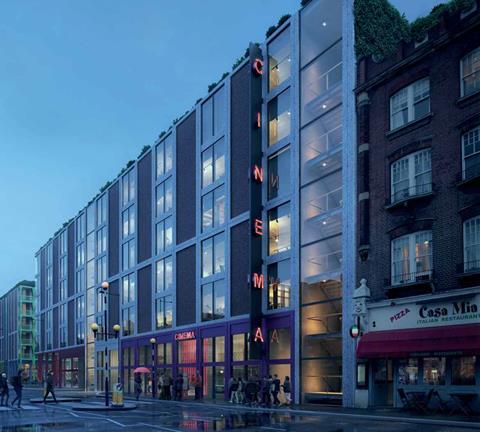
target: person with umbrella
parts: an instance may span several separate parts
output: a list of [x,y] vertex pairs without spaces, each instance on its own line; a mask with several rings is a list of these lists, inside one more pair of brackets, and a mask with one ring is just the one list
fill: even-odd
[[138,401],[141,394],[143,392],[142,387],[142,379],[140,375],[143,374],[149,374],[150,372],[149,368],[143,367],[137,367],[134,371],[134,377],[135,375],[134,382],[134,386],[136,398],[137,402]]

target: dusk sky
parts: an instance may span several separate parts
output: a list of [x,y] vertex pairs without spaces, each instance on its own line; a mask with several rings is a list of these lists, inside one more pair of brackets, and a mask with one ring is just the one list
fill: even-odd
[[[198,98],[206,95],[208,84],[218,80],[245,51],[249,41],[263,41],[266,29],[281,16],[299,9],[300,0],[244,0],[240,2],[220,0],[193,0],[171,1],[160,0],[116,1],[4,0],[0,3],[0,151],[2,164],[0,175],[0,225],[3,229],[0,251],[0,295],[21,280],[34,278],[34,254],[64,222],[76,215],[107,181],[115,177],[128,160],[136,158],[143,146],[152,144],[160,132],[168,127],[174,119],[190,109]],[[429,12],[439,0],[393,0],[394,4],[411,19]]]

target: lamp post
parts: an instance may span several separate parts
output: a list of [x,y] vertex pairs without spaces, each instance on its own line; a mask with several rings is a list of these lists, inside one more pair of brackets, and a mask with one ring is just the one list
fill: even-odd
[[156,388],[156,375],[155,354],[155,348],[156,340],[153,336],[150,340],[151,345],[151,349],[152,369],[152,398],[155,398]]

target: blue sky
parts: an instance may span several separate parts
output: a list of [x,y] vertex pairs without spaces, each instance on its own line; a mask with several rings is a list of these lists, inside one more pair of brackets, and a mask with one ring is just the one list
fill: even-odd
[[[266,28],[276,23],[280,16],[298,9],[300,0],[185,0],[177,1],[155,0],[91,0],[77,1],[45,0],[3,0],[0,4],[0,157],[2,164],[0,172],[0,225],[3,229],[0,250],[0,295],[20,280],[34,278],[34,253],[66,221],[76,214],[98,191],[105,182],[115,177],[128,160],[135,158],[143,146],[152,144],[160,132],[168,127],[173,119],[190,109],[196,100],[206,94],[208,84],[217,80],[245,50],[249,41],[263,41]],[[394,0],[393,4],[405,11],[410,19],[429,11],[438,1]]]

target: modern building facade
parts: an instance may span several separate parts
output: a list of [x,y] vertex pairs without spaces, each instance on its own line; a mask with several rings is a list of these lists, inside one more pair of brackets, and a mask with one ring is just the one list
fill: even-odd
[[17,374],[18,370],[23,369],[25,378],[36,380],[35,333],[35,282],[24,280],[17,284],[0,298],[0,372],[6,372],[8,377]]
[[[341,314],[352,295],[355,279],[355,203],[355,128],[343,128],[344,123],[354,124],[353,1],[312,0],[285,22],[262,44],[250,44],[247,57],[131,165],[36,253],[38,290],[39,376],[52,367],[60,385],[102,390],[106,371],[104,365],[107,351],[109,382],[122,382],[126,391],[133,391],[133,369],[140,365],[152,368],[152,349],[157,372],[175,376],[182,372],[190,381],[197,370],[203,375],[205,398],[224,398],[227,394],[226,384],[231,376],[254,377],[277,373],[281,379],[291,376],[296,401],[337,401],[352,405],[354,386],[354,348],[350,339],[342,336],[351,317]],[[90,326],[95,322],[102,326],[121,325],[120,338],[94,339]],[[108,320],[105,324],[103,294],[99,291],[102,281],[108,281]],[[344,270],[346,262],[350,264],[348,275]]]
[[480,389],[480,131],[480,43],[478,37],[480,25],[480,4],[475,0],[467,10],[441,14],[437,25],[430,30],[422,41],[399,44],[396,54],[380,63],[366,57],[359,62],[357,95],[358,117],[358,250],[359,254],[358,279],[365,279],[356,293],[356,312],[360,317],[361,335],[357,350],[358,364],[357,405],[402,405],[399,392],[436,390],[444,401],[450,401],[454,393],[479,395]]

